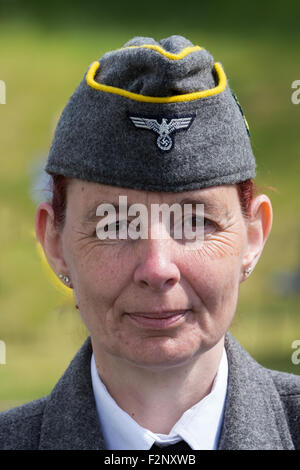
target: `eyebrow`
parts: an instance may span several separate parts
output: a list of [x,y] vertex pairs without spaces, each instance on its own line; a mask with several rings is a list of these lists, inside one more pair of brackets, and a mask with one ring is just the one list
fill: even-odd
[[[216,216],[228,216],[229,212],[227,207],[221,207],[213,201],[209,201],[202,197],[198,199],[193,197],[194,198],[185,198],[180,201],[173,201],[168,205],[172,206],[174,204],[179,204],[182,206],[185,204],[191,204],[192,206],[196,206],[196,204],[204,204],[204,210]],[[114,207],[117,215],[121,206],[120,206],[118,202],[111,201],[103,200],[92,207],[82,218],[81,222],[85,224],[86,223],[93,223],[99,220],[100,215],[96,215],[97,208],[102,204],[109,204]],[[127,201],[127,208],[134,204]],[[159,205],[167,203],[165,202],[161,202]]]
[[[109,204],[115,208],[116,214],[118,214],[119,210],[119,204],[111,201],[107,201],[103,200],[95,205],[90,209],[88,211],[82,218],[81,221],[84,224],[89,223],[93,223],[96,221],[98,221],[100,216],[96,214],[97,208],[102,204]],[[130,204],[126,205],[129,206],[129,205]]]
[[[211,201],[209,201],[204,198],[194,199],[196,198],[186,198],[181,201],[180,202],[181,205],[188,204],[196,205],[197,204],[202,204],[204,205],[204,209],[210,211],[208,212],[213,212],[218,213],[223,210],[222,206],[220,209],[219,205]],[[228,208],[224,209],[227,210],[227,209]]]
[[212,200],[208,200],[204,197],[202,196],[198,198],[200,199],[195,198],[195,197],[183,199],[180,203],[181,205],[186,204],[191,204],[196,207],[196,204],[203,204],[204,208],[204,215],[206,214],[210,215],[210,214],[217,220],[224,219],[222,218],[227,218],[227,219],[231,216],[231,212],[229,207],[226,206]]

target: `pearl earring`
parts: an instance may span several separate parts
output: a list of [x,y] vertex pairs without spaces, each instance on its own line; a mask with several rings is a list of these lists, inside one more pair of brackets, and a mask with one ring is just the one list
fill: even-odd
[[244,274],[245,276],[249,276],[249,274],[250,274],[252,270],[251,267],[249,267],[244,270]]
[[59,274],[59,279],[66,284],[69,284],[70,282],[70,277],[66,275],[62,274]]

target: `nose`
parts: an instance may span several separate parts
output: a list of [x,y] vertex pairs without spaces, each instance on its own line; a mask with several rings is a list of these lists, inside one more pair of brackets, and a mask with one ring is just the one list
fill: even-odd
[[144,248],[141,260],[137,266],[134,273],[134,281],[140,288],[149,288],[154,291],[163,291],[170,288],[180,281],[180,272],[178,267],[171,258],[171,250],[169,244],[165,241],[151,240],[143,240]]

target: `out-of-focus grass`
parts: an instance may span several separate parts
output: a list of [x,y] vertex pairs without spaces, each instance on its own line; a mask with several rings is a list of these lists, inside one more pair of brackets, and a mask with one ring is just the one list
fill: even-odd
[[[0,79],[7,83],[7,104],[0,107],[1,172],[0,177],[0,244],[1,248],[0,269],[0,339],[7,343],[7,365],[0,365],[0,408],[6,408],[41,396],[48,393],[64,370],[87,334],[69,297],[64,296],[51,282],[41,264],[33,234],[33,221],[36,204],[30,199],[31,173],[32,165],[47,153],[51,140],[53,128],[60,112],[91,62],[99,57],[106,51],[119,47],[135,34],[141,34],[140,30],[103,28],[86,31],[50,32],[20,23],[6,23],[0,29],[1,56],[0,61]],[[291,103],[291,82],[300,78],[298,45],[294,41],[290,43],[281,36],[240,36],[238,40],[234,34],[192,30],[170,31],[166,28],[161,30],[147,27],[144,35],[159,39],[173,33],[186,34],[193,42],[209,49],[223,64],[232,88],[236,91],[250,125],[253,146],[258,162],[257,184],[277,187],[277,192],[267,191],[273,202],[274,214],[273,230],[255,272],[241,287],[238,309],[231,331],[249,352],[264,365],[300,374],[300,367],[291,363],[291,343],[300,337],[299,296],[280,297],[271,284],[272,275],[277,271],[290,270],[300,266],[300,223],[298,214],[299,194],[300,149],[299,132],[300,108]]]

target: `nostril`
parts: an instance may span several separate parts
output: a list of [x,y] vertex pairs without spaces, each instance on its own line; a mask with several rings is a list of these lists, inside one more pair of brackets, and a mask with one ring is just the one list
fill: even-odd
[[157,277],[152,276],[150,277],[146,277],[142,278],[137,281],[140,287],[145,288],[147,287],[154,290],[161,290],[173,287],[179,280],[179,277],[169,277],[169,278],[157,276]]
[[171,287],[177,283],[177,279],[173,278],[171,278],[167,280],[166,283],[169,287]]

